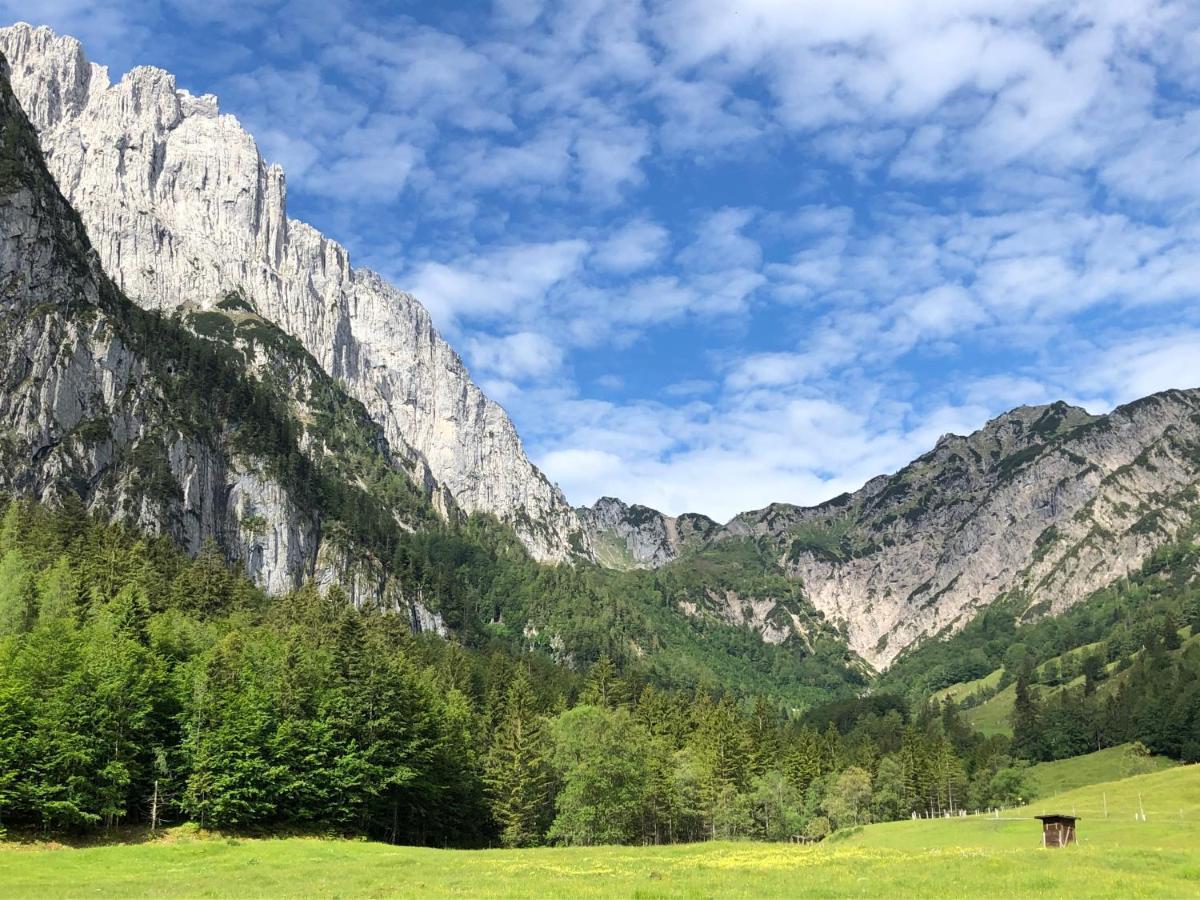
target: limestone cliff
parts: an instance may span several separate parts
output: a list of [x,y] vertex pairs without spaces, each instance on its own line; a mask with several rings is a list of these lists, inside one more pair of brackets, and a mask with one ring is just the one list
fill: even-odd
[[346,248],[286,214],[286,183],[281,167],[265,164],[252,138],[232,116],[221,114],[213,95],[195,96],[178,87],[172,74],[155,68],[136,68],[114,85],[105,67],[89,62],[78,40],[19,23],[0,30],[0,48],[11,65],[13,89],[35,127],[51,173],[80,216],[107,272],[129,297],[147,309],[209,308],[232,291],[243,295],[256,313],[299,340],[331,377],[342,380],[382,428],[393,449],[425,464],[463,510],[489,512],[510,523],[537,559],[560,560],[590,552],[576,516],[560,492],[528,461],[509,416],[472,382],[460,358],[440,336],[420,302],[370,271],[352,266]]
[[577,512],[584,527],[589,532],[597,559],[603,565],[616,569],[655,568],[677,557],[684,548],[701,543],[719,527],[716,522],[702,515],[688,514],[678,517],[665,516],[657,511],[641,505],[628,505],[615,498],[603,497],[591,507],[578,508]]
[[0,80],[0,390],[0,490],[45,501],[80,502],[93,511],[169,537],[193,554],[211,540],[269,592],[283,592],[307,578],[343,584],[353,601],[409,611],[415,627],[440,628],[440,619],[415,597],[405,598],[388,575],[368,526],[382,521],[384,534],[438,520],[436,510],[456,515],[453,502],[423,480],[423,470],[394,459],[378,426],[292,340],[227,298],[202,321],[171,320],[133,305],[105,275],[82,225],[45,168],[35,135],[10,88],[5,67]]
[[[880,668],[923,637],[955,630],[1000,596],[1019,596],[1031,615],[1059,611],[1135,568],[1158,546],[1171,539],[1197,505],[1200,482],[1200,391],[1171,391],[1143,399],[1099,417],[1063,404],[1019,408],[1000,416],[970,436],[945,435],[934,449],[894,475],[874,478],[858,491],[809,509],[781,503],[740,515],[707,535],[705,546],[747,537],[772,545],[789,575],[804,586],[805,597],[832,621],[845,624],[852,649]],[[655,534],[670,534],[673,520],[654,511],[608,502],[582,514],[596,545],[619,544],[644,565],[687,564],[688,552],[680,553],[668,538],[655,545]]]

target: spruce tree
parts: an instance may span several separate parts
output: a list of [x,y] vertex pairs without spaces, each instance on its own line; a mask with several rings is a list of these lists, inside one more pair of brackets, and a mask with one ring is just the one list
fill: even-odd
[[551,774],[548,767],[546,741],[533,690],[524,667],[518,667],[503,704],[503,711],[486,757],[484,779],[488,789],[492,814],[500,829],[502,842],[508,847],[524,847],[541,843],[551,806]]
[[628,685],[619,676],[611,659],[603,654],[589,670],[580,698],[580,705],[594,705],[612,709],[628,705],[629,701]]
[[1013,730],[1013,750],[1019,755],[1032,760],[1039,760],[1042,754],[1041,711],[1037,696],[1031,685],[1031,670],[1026,666],[1019,675],[1016,682],[1014,704],[1011,716],[1011,722]]

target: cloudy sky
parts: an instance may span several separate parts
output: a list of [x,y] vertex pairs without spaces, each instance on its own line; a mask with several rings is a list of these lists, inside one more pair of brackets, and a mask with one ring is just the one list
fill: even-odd
[[138,63],[166,67],[193,93],[215,92],[288,174],[290,211],[348,245],[354,257],[420,297],[485,389],[511,412],[534,460],[579,504],[608,493],[675,513],[693,509],[720,518],[773,501],[817,502],[903,464],[948,431],[964,433],[1011,406],[1063,398],[1097,411],[1163,388],[1200,386],[1200,5],[1193,0],[1062,2],[975,0],[605,0],[371,4],[349,0],[154,0],[99,4],[84,0],[0,1],[6,15],[75,35],[116,76]]

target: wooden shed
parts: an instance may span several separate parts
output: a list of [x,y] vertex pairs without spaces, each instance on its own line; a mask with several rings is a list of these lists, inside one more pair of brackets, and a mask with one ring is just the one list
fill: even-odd
[[1043,825],[1043,847],[1063,847],[1076,842],[1076,816],[1061,814],[1047,814],[1035,816]]

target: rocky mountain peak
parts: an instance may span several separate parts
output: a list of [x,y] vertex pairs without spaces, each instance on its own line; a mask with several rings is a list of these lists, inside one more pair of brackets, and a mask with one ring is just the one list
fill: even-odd
[[[1019,407],[996,417],[968,436],[944,435],[931,451],[892,475],[875,477],[857,491],[809,508],[779,502],[737,516],[687,546],[692,551],[732,539],[751,538],[775,547],[780,564],[804,589],[807,599],[830,620],[845,625],[853,649],[877,667],[885,667],[903,650],[923,638],[960,628],[978,611],[1003,596],[1020,596],[1034,615],[1064,608],[1138,565],[1187,521],[1200,491],[1200,391],[1166,391],[1098,416],[1064,403]],[[583,516],[596,545],[616,543],[646,566],[668,565],[683,556],[677,520],[606,500],[603,513]]]
[[491,513],[511,524],[535,557],[545,560],[564,560],[591,551],[578,519],[562,495],[526,457],[515,428],[503,409],[484,395],[417,300],[370,271],[354,267],[345,248],[287,214],[284,171],[263,161],[252,137],[208,95],[196,96],[179,89],[170,73],[150,67],[135,68],[114,85],[103,67],[89,64],[78,41],[20,23],[0,30],[0,49],[11,61],[13,90],[33,123],[53,177],[80,215],[107,271],[132,300],[151,309],[210,308],[230,292],[240,292],[259,314],[299,340],[331,377],[340,379],[382,427],[393,450],[425,465],[463,510]]

